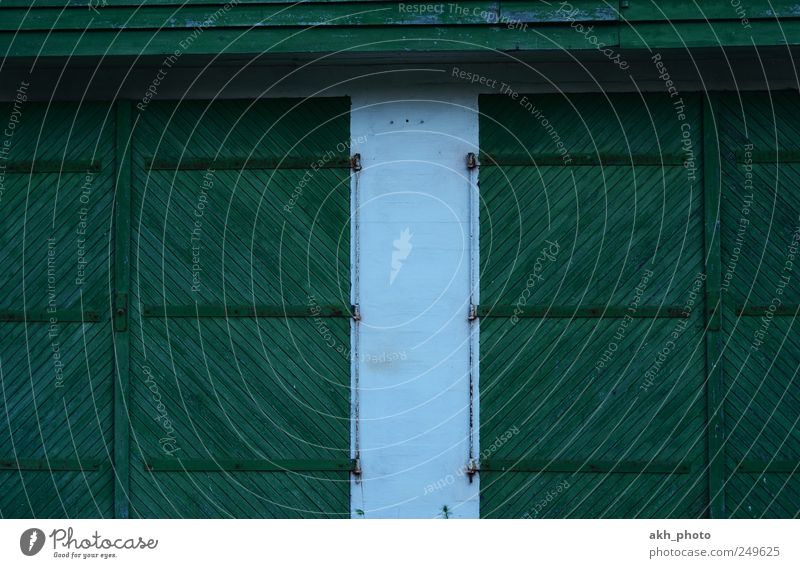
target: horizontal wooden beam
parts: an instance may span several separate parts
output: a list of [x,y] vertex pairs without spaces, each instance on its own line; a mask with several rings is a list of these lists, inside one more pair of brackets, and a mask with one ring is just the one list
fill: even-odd
[[456,3],[429,3],[333,0],[305,2],[277,2],[269,0],[242,0],[225,8],[225,0],[199,0],[189,3],[172,0],[151,0],[144,5],[133,0],[2,0],[0,8],[0,50],[8,57],[35,56],[88,56],[139,55],[232,54],[355,52],[402,52],[562,50],[598,51],[596,47],[653,50],[665,48],[800,45],[800,18],[794,0],[754,0],[743,5],[744,16],[726,2],[698,3],[692,0],[663,3],[631,1],[621,6],[601,0],[572,0],[567,10],[561,2],[469,0]]
[[481,167],[494,166],[628,166],[634,165],[651,166],[683,166],[684,158],[681,154],[669,153],[639,154],[611,153],[607,152],[574,154],[542,153],[489,154],[485,152],[480,152]]
[[781,473],[796,474],[800,473],[800,461],[795,461],[777,460],[772,462],[754,461],[743,461],[737,468],[737,472],[750,473]]
[[[129,7],[138,8],[143,4],[141,0],[3,0],[3,7],[29,8],[35,2],[32,9],[48,7],[65,8],[81,8],[86,9],[96,6],[99,12],[104,7]],[[245,5],[259,5],[292,4],[295,2],[287,2],[287,0],[238,0],[238,4]],[[185,4],[185,0],[146,0],[146,5],[165,6],[171,6],[175,7]],[[203,5],[214,5],[223,6],[228,0],[192,0],[192,4]],[[317,2],[346,4],[354,0],[311,0]]]
[[771,310],[772,306],[762,305],[747,305],[749,306],[740,305],[736,306],[736,315],[746,317],[763,316],[770,312],[773,316],[790,316],[794,317],[800,314],[800,305],[793,305],[787,304],[785,305],[777,306]]
[[512,305],[480,305],[477,310],[477,315],[481,317],[504,318],[516,317],[523,318],[623,318],[627,316],[634,318],[685,318],[684,308],[680,306],[640,306],[634,311],[628,307],[616,306],[594,305],[566,306],[528,305],[519,307]]
[[[794,17],[777,19],[752,21],[749,28],[745,29],[739,20],[682,21],[674,22],[666,20],[659,22],[637,22],[632,25],[621,24],[619,28],[619,46],[623,49],[677,49],[735,47],[787,46],[800,44],[800,21]],[[730,11],[735,14],[734,8]]]
[[[505,50],[548,50],[561,52],[566,49],[595,50],[594,46],[568,25],[546,25],[530,31],[511,30],[504,25],[402,26],[367,26],[344,28],[332,26],[322,26],[297,29],[269,28],[207,30],[187,43],[187,37],[193,33],[193,29],[135,30],[118,30],[39,32],[34,31],[24,33],[0,32],[0,52],[7,53],[9,57],[70,55],[77,56],[151,55],[170,56],[179,48],[181,55],[320,53],[325,52],[357,53],[466,51]],[[595,32],[598,40],[608,46],[617,45],[617,31],[596,26]]]
[[324,161],[321,156],[313,157],[289,157],[283,158],[279,157],[261,158],[216,158],[212,157],[194,158],[160,157],[146,159],[146,169],[155,170],[215,170],[257,170],[290,169],[309,170],[313,168],[318,169],[349,168],[349,156],[344,155]]
[[162,472],[230,472],[237,471],[260,472],[308,472],[337,471],[346,472],[354,469],[355,461],[350,459],[278,459],[274,460],[262,459],[247,459],[224,458],[217,459],[211,458],[188,458],[184,459],[172,458],[150,458],[145,461],[144,467],[145,471]]
[[97,471],[106,462],[102,460],[90,459],[85,460],[73,459],[36,459],[26,458],[14,459],[4,458],[0,460],[0,470],[29,471]]
[[345,317],[351,317],[353,312],[350,307],[333,305],[316,305],[312,306],[300,305],[232,305],[228,306],[220,305],[144,305],[142,315],[147,318],[193,318],[197,317],[208,318],[224,318],[228,317],[253,318],[303,318],[324,317],[328,318]]
[[47,160],[25,161],[11,160],[5,164],[5,172],[10,173],[26,174],[37,173],[85,173],[89,172],[94,173],[101,171],[102,165],[100,161],[94,160],[77,160],[71,161]]
[[[786,18],[798,18],[797,0],[748,0],[733,4],[729,0],[698,2],[694,0],[671,0],[667,2],[658,2],[634,0],[624,3],[620,11],[623,18],[629,22],[650,21],[667,21],[675,23],[690,20],[702,21],[719,19],[724,20],[731,20],[743,17],[750,21],[765,19]],[[737,13],[736,6],[741,6],[741,10]]]
[[[745,17],[750,21],[798,17],[796,0],[749,0],[742,4],[741,14],[727,2],[710,2],[698,3],[693,0],[675,0],[660,3],[635,1],[623,3],[619,9],[612,3],[599,0],[571,0],[569,11],[562,8],[560,2],[551,2],[512,0],[495,1],[483,0],[466,0],[458,3],[463,13],[445,3],[428,3],[435,8],[427,12],[413,11],[400,4],[415,4],[384,1],[320,0],[297,3],[284,0],[238,0],[235,8],[243,12],[259,10],[262,18],[276,18],[280,23],[301,21],[312,16],[336,19],[348,14],[356,15],[365,9],[379,12],[366,21],[390,22],[405,22],[418,25],[434,25],[454,20],[459,14],[463,23],[481,23],[495,15],[535,22],[564,21],[568,15],[576,21],[614,21],[622,19],[630,23],[660,21],[674,22],[716,20],[735,20]],[[152,12],[168,9],[180,16],[163,24],[170,26],[182,25],[183,17],[192,16],[203,18],[225,4],[225,0],[193,0],[190,5],[174,0],[148,0],[145,6],[135,0],[35,0],[3,0],[2,7],[6,9],[24,9],[49,15],[55,9],[70,8],[66,11],[90,11],[104,25],[115,22],[116,12],[124,8],[137,8],[143,13],[131,21],[133,26],[145,25]],[[232,13],[226,23],[232,26],[238,16]],[[31,14],[32,25],[38,25],[35,14]],[[280,10],[290,11],[289,17],[276,12]],[[67,18],[65,25],[72,25],[72,18]]]
[[563,9],[558,3],[535,1],[500,2],[492,0],[463,0],[459,2],[440,2],[414,6],[415,2],[361,1],[272,2],[261,0],[241,1],[224,9],[225,0],[217,0],[213,3],[149,2],[145,5],[136,5],[130,1],[96,0],[90,2],[69,4],[71,9],[63,10],[64,1],[37,0],[33,9],[28,9],[30,5],[20,6],[13,0],[4,0],[0,5],[0,31],[40,31],[126,29],[190,29],[201,24],[209,28],[294,27],[319,26],[407,26],[484,25],[506,21],[537,24],[560,23],[572,21],[616,21],[619,15],[617,10],[598,0],[572,0],[570,10]]
[[800,150],[794,150],[782,149],[780,150],[768,150],[752,151],[749,154],[743,150],[737,150],[735,154],[736,160],[739,164],[745,164],[749,161],[754,164],[800,163]]
[[68,323],[72,322],[85,323],[95,323],[100,321],[100,314],[99,310],[84,310],[82,313],[80,309],[63,309],[55,312],[51,312],[47,310],[0,310],[0,322],[17,322],[40,323],[50,323],[52,319],[60,323]]
[[675,474],[685,474],[690,472],[692,468],[689,464],[681,463],[645,461],[641,460],[633,461],[628,460],[616,461],[595,461],[528,459],[518,460],[493,460],[481,461],[480,466],[480,471],[509,472],[550,472],[573,473],[631,473],[640,474],[644,473]]

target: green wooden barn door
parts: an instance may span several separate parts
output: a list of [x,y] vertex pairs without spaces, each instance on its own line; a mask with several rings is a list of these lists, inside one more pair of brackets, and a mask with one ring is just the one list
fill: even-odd
[[0,401],[3,419],[0,428],[0,517],[113,517],[114,478],[111,466],[113,458],[113,393],[114,377],[112,335],[109,325],[112,214],[115,164],[114,107],[107,104],[36,104],[25,101],[25,86],[21,84],[16,103],[0,105],[0,264]]
[[216,517],[348,516],[350,456],[349,233],[349,102],[343,98],[299,101],[152,104],[139,113],[131,103],[42,105],[24,102],[24,89],[17,103],[0,106],[9,126],[0,142],[0,254],[7,268],[0,277],[0,391],[5,417],[0,438],[0,517]]
[[350,426],[349,215],[349,102],[346,98],[298,101],[154,103],[133,117],[131,268],[130,273],[131,517],[349,517]]
[[583,94],[517,97],[487,96],[480,98],[481,290],[480,404],[481,474],[481,513],[483,517],[697,517],[709,514],[707,467],[704,226],[702,183],[702,108],[699,97]]
[[714,99],[722,146],[722,245],[721,284],[723,304],[724,355],[723,360],[724,386],[725,475],[725,516],[754,518],[765,517],[795,518],[800,512],[800,429],[800,380],[798,376],[800,336],[797,321],[800,292],[799,242],[800,236],[800,101],[796,93],[746,93],[726,95]]

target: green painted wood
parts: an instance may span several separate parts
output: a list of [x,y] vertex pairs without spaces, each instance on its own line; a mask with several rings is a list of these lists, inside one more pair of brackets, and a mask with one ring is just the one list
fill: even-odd
[[70,310],[57,310],[53,312],[46,310],[33,311],[15,310],[0,310],[0,322],[27,322],[48,323],[52,320],[64,322],[101,322],[100,310],[88,310],[72,309]]
[[710,517],[715,518],[725,518],[725,470],[724,393],[722,358],[722,336],[720,332],[721,312],[723,308],[721,293],[722,263],[721,259],[720,206],[722,188],[719,138],[714,111],[714,99],[705,96],[703,106],[704,223],[705,271],[707,276],[705,284],[706,335],[705,342],[707,385],[708,469],[710,504]]
[[23,471],[47,471],[51,472],[62,471],[98,471],[105,463],[99,460],[61,459],[32,459],[19,458],[15,459],[0,459],[0,470]]
[[796,197],[800,191],[800,165],[782,159],[800,152],[797,130],[800,126],[800,104],[795,93],[776,91],[720,94],[715,100],[720,138],[723,193],[721,203],[723,294],[726,298],[722,324],[724,353],[726,515],[735,518],[796,518],[800,513],[800,481],[794,469],[800,459],[800,419],[800,384],[796,354],[800,348],[800,334],[795,317],[800,300],[793,246],[800,222],[800,208]]
[[116,479],[114,501],[115,518],[128,518],[130,514],[130,425],[129,421],[130,367],[130,335],[128,331],[130,279],[131,275],[130,255],[131,239],[131,153],[130,146],[132,138],[131,104],[126,101],[119,101],[116,110],[116,171],[114,233],[115,260],[114,269],[114,346],[116,376],[114,398],[114,467]]
[[92,165],[114,163],[114,111],[110,104],[87,102],[79,104],[56,102],[40,104],[27,101],[0,105],[0,114],[20,118],[2,153],[9,164],[25,164],[24,169],[0,173],[3,213],[0,217],[0,254],[5,270],[0,271],[0,291],[3,299],[0,317],[0,376],[4,411],[0,439],[0,518],[105,518],[114,516],[114,474],[111,465],[114,448],[114,376],[111,313],[110,269],[114,253],[109,233],[113,218],[114,168],[97,168]]
[[[208,28],[229,28],[278,27],[394,25],[445,25],[486,24],[497,21],[500,14],[499,2],[467,0],[458,4],[458,11],[445,4],[436,12],[421,14],[396,3],[350,2],[345,5],[322,3],[244,4],[224,10],[222,3],[213,6],[173,5],[158,7],[144,6],[132,11],[129,7],[108,6],[95,11],[82,8],[65,11],[60,9],[16,10],[5,10],[0,31],[73,30],[134,29],[191,29],[201,26]],[[522,16],[526,22],[541,19],[561,21],[557,7],[541,5],[536,11],[513,11],[514,16]]]
[[[138,115],[133,147],[133,205],[131,317],[131,390],[132,424],[131,517],[349,518],[350,494],[350,329],[348,300],[350,296],[350,171],[344,159],[338,167],[314,168],[318,161],[346,157],[349,132],[349,98],[293,100],[152,102]],[[185,160],[216,164],[248,157],[255,163],[277,163],[283,158],[305,168],[157,170],[147,168],[150,160],[173,159],[179,147]],[[292,466],[286,471],[270,466],[270,462]]]
[[575,0],[569,12],[556,3],[534,2],[501,2],[486,0],[468,0],[458,3],[425,4],[425,9],[410,3],[364,1],[360,2],[320,2],[282,3],[257,1],[241,2],[225,10],[225,2],[183,4],[174,2],[150,3],[144,6],[113,3],[100,7],[96,4],[73,4],[71,9],[63,10],[57,2],[42,4],[35,10],[15,9],[15,3],[3,4],[4,18],[0,24],[0,30],[15,31],[53,30],[150,29],[191,29],[202,25],[208,28],[239,28],[289,26],[368,26],[510,25],[524,31],[520,24],[528,23],[545,24],[570,22],[617,21],[619,12],[605,3],[592,0]]
[[[660,172],[647,166],[591,166],[506,164],[481,168],[482,313],[492,305],[501,307],[481,325],[481,437],[486,463],[528,464],[527,469],[481,468],[481,515],[495,517],[762,517],[795,518],[800,512],[800,486],[797,481],[800,392],[796,356],[800,334],[793,320],[800,311],[800,291],[793,285],[800,232],[798,141],[800,102],[792,92],[730,94],[687,100],[687,123],[694,139],[695,179],[678,165]],[[613,125],[603,120],[605,102],[568,95],[576,110],[560,97],[530,97],[555,130],[545,129],[501,97],[481,97],[481,148],[488,155],[535,155],[558,143],[577,154],[588,139],[597,144],[596,153],[632,148],[639,156],[660,140],[663,152],[679,154],[680,123],[656,95],[649,95],[647,119],[636,120],[636,103],[620,94],[612,104],[622,112]],[[538,471],[542,455],[574,464],[640,462],[693,464],[686,476],[646,475],[616,471],[592,478],[582,471]],[[623,317],[642,274],[649,268],[653,275],[635,298],[640,317],[602,321],[569,317],[575,306],[592,305]],[[677,320],[655,318],[649,309],[657,305],[680,306],[695,281],[697,305],[679,338],[674,338]],[[668,356],[652,382],[644,378],[668,344]],[[670,234],[656,256],[638,247],[659,241],[658,234]],[[525,312],[540,316],[548,309],[567,318],[524,317]],[[542,494],[556,496],[544,509],[539,506]]]
[[796,317],[800,312],[800,304],[785,304],[780,306],[770,305],[741,305],[736,307],[736,315],[746,317],[763,317],[769,314],[779,317],[788,317],[786,316]]
[[523,460],[492,460],[481,462],[480,471],[517,472],[583,473],[625,473],[648,474],[683,474],[690,473],[691,468],[690,464],[638,461],[591,461],[587,462],[543,459],[536,460],[525,459]]
[[[735,316],[724,327],[730,329],[725,364],[726,368],[736,368],[734,373],[726,373],[726,428],[728,439],[726,446],[726,496],[727,516],[734,518],[796,518],[800,507],[796,466],[798,462],[798,433],[795,424],[797,417],[797,391],[796,364],[793,360],[794,347],[800,338],[789,321],[784,318],[774,321],[770,331],[773,338],[755,351],[751,347],[755,331],[761,327],[755,318],[742,318],[734,329]],[[777,344],[784,341],[784,348],[779,350]]]
[[[152,170],[205,170],[209,169],[218,170],[233,170],[237,171],[249,169],[259,170],[290,169],[298,169],[307,170],[310,164],[317,162],[320,158],[316,156],[308,156],[306,157],[278,158],[240,158],[216,159],[208,157],[185,160],[173,157],[164,157],[146,160],[146,168]],[[349,157],[343,152],[339,152],[337,147],[337,153],[342,155],[327,160],[317,166],[318,169],[341,168],[349,167]]]
[[[526,96],[534,112],[505,96],[479,97],[481,150],[491,156],[556,154],[565,159],[545,166],[519,165],[480,167],[481,311],[502,315],[481,320],[480,401],[481,517],[681,518],[706,516],[709,503],[706,440],[705,359],[703,348],[705,327],[702,174],[702,106],[699,97],[683,94],[684,116],[680,121],[669,96],[610,94],[609,99],[585,94]],[[685,158],[671,165],[626,164],[577,166],[566,158],[579,155],[657,156],[659,152]],[[691,157],[683,151],[681,129],[692,132]],[[538,504],[547,494],[556,496],[543,510]],[[523,317],[549,312],[562,317]],[[683,167],[688,156],[694,159],[693,167]]]
[[[424,13],[414,9],[407,3],[345,0],[296,3],[265,0],[240,0],[235,8],[225,15],[243,19],[245,14],[254,22],[270,19],[284,25],[302,25],[333,20],[341,25],[364,23],[387,25],[393,24],[490,23],[497,21],[498,16],[529,22],[562,22],[567,19],[582,22],[626,20],[630,22],[703,20],[707,19],[736,20],[746,17],[748,21],[755,20],[798,17],[798,3],[794,0],[757,0],[749,2],[739,10],[723,2],[711,2],[700,5],[688,0],[659,5],[644,1],[633,1],[619,8],[598,0],[575,0],[569,3],[569,9],[561,4],[530,1],[466,1],[458,4],[458,9],[446,3],[432,4],[434,8]],[[187,26],[207,18],[208,14],[225,5],[223,0],[199,0],[189,7],[173,0],[152,0],[144,7],[129,0],[85,0],[70,2],[62,0],[38,0],[24,21],[21,16],[32,5],[24,0],[5,0],[2,5],[9,13],[9,20],[17,24],[24,23],[31,27],[60,19],[62,26],[85,24],[92,18],[100,25],[112,27],[154,25],[160,21],[165,26]],[[160,14],[173,14],[172,18],[158,20]],[[64,6],[73,8],[57,18]],[[133,16],[133,21],[127,22],[121,15]],[[370,11],[365,17],[358,12]],[[135,13],[129,8],[139,8]]]
[[657,3],[646,0],[631,0],[621,10],[622,17],[629,22],[648,21],[669,21],[675,23],[688,20],[739,20],[743,18],[748,21],[796,18],[800,17],[800,4],[795,0],[749,0],[735,4],[728,2],[696,2],[692,0],[675,0],[668,2]]
[[261,459],[239,459],[225,458],[203,459],[181,459],[153,458],[145,461],[144,467],[147,471],[198,472],[214,472],[223,471],[227,472],[240,471],[273,472],[315,472],[328,471],[351,472],[354,467],[354,460],[343,459],[337,460],[293,460],[277,459],[273,460]]
[[[10,162],[27,166],[2,178],[4,215],[0,220],[0,256],[11,269],[0,273],[4,302],[0,317],[0,380],[7,409],[6,426],[0,430],[0,517],[348,517],[350,469],[350,379],[349,294],[349,171],[344,150],[349,142],[349,99],[313,100],[229,101],[181,103],[152,103],[133,120],[133,103],[24,104],[7,156]],[[173,157],[178,147],[190,161],[211,158],[216,165],[251,155],[256,164],[277,164],[281,158],[304,168],[265,170],[149,170],[147,160]],[[237,473],[210,469],[204,461],[216,456]],[[191,266],[199,262],[202,268],[197,292]],[[277,471],[259,462],[276,455]],[[334,157],[338,167],[313,167]],[[226,308],[243,317],[219,318]],[[16,112],[13,105],[0,105],[1,114]],[[183,461],[191,471],[174,469],[174,461]],[[188,318],[188,310],[210,317]],[[77,262],[85,247],[86,265]],[[95,168],[93,164],[113,164],[114,168]],[[286,309],[292,318],[278,317]]]
[[11,174],[16,173],[28,174],[37,173],[89,172],[96,173],[102,169],[102,164],[94,160],[64,161],[48,161],[38,160],[34,162],[30,161],[15,161],[5,164],[5,171]]
[[[544,50],[587,49],[587,43],[584,37],[568,26],[546,24],[534,32],[524,33],[501,26],[364,26],[355,37],[335,27],[317,27],[290,31],[279,28],[255,28],[244,33],[240,30],[233,30],[229,33],[202,33],[192,37],[193,31],[172,29],[163,30],[155,34],[149,30],[131,30],[119,35],[117,31],[94,31],[86,33],[70,31],[48,34],[44,32],[32,32],[22,35],[0,34],[0,50],[15,57],[33,56],[40,53],[52,56],[70,54],[74,56],[121,55],[174,55],[177,51],[179,55],[294,53],[346,51],[359,52],[394,52],[398,51],[431,52],[469,50]],[[617,29],[598,28],[597,39],[609,47],[619,45]]]
[[800,470],[800,462],[796,461],[787,461],[758,462],[756,461],[746,461],[739,464],[737,468],[738,471],[748,473],[771,474],[780,473],[797,474]]
[[668,318],[681,318],[685,317],[683,306],[638,306],[635,310],[623,307],[601,305],[587,306],[510,306],[506,305],[490,306],[478,306],[477,312],[479,317],[490,317],[509,318],[515,316],[519,318]]
[[766,20],[752,21],[750,29],[745,29],[739,20],[688,21],[678,23],[668,22],[659,23],[643,22],[633,26],[619,26],[619,46],[625,49],[653,49],[717,47],[750,47],[754,44],[760,46],[776,46],[797,45],[800,40],[800,20],[783,18],[779,20]]
[[[65,8],[63,7],[86,9],[93,7],[99,11],[104,7],[117,7],[124,6],[136,8],[141,7],[141,3],[133,0],[34,0],[37,7],[52,7]],[[239,4],[245,5],[252,4],[279,4],[290,5],[295,3],[284,0],[239,0]],[[175,0],[148,0],[147,5],[169,6],[178,7],[185,3]],[[31,0],[4,0],[4,6],[27,8],[31,6]],[[193,0],[192,4],[222,6],[226,4],[226,0]],[[312,0],[316,3],[349,3],[353,0]]]
[[[620,166],[637,165],[683,165],[683,156],[675,153],[647,154],[605,152],[601,154],[595,153],[570,154],[571,161],[569,165],[578,166],[585,166],[616,165]],[[507,155],[489,154],[482,150],[480,157],[482,167],[501,166],[558,166],[563,164],[563,156],[557,153],[543,153]]]
[[301,306],[291,305],[282,306],[278,305],[272,306],[265,305],[251,306],[242,305],[237,306],[191,305],[181,306],[177,305],[163,306],[155,306],[145,305],[142,310],[142,316],[150,318],[164,317],[177,318],[195,318],[199,317],[210,318],[242,317],[249,318],[258,317],[281,318],[300,318],[317,317],[321,318],[352,317],[352,308],[344,306],[326,305]]
[[613,3],[594,0],[576,0],[567,4],[560,2],[550,2],[515,0],[499,2],[501,16],[512,22],[534,22],[549,23],[572,22],[614,22],[620,20],[620,13]]
[[688,0],[665,5],[636,0],[622,7],[599,0],[575,0],[567,5],[553,2],[471,0],[459,3],[426,4],[426,12],[417,4],[384,1],[274,2],[263,0],[243,0],[232,6],[217,0],[203,0],[186,5],[172,1],[149,2],[144,6],[127,1],[83,0],[71,3],[57,0],[37,1],[35,9],[20,0],[6,0],[0,7],[0,48],[12,56],[55,55],[173,55],[177,52],[201,54],[230,53],[357,51],[472,51],[490,48],[504,50],[537,49],[596,49],[582,34],[587,29],[605,46],[656,49],[668,48],[796,44],[800,22],[795,0],[755,1],[740,9],[723,1],[699,4]]
[[764,163],[768,164],[783,163],[800,163],[800,150],[785,150],[780,148],[770,151],[764,151],[752,150],[747,156],[744,150],[740,149],[736,150],[735,155],[738,163],[742,165],[747,159],[752,163]]

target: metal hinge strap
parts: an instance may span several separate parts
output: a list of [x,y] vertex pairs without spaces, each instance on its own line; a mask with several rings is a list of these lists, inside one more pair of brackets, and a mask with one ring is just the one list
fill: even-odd
[[354,153],[350,160],[350,164],[352,171],[356,172],[361,171],[362,167],[361,162],[361,153]]

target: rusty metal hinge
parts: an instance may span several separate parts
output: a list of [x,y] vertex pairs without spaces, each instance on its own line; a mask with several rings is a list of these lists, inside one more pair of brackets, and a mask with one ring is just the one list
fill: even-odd
[[361,162],[361,157],[360,153],[354,153],[350,159],[350,166],[352,171],[356,172],[361,171],[362,167]]
[[360,460],[361,459],[357,458],[353,460],[353,467],[352,472],[354,476],[360,476],[362,475],[362,471],[361,467]]
[[474,459],[470,459],[468,465],[467,469],[465,471],[468,477],[470,483],[472,483],[474,477],[479,471],[477,464]]
[[477,158],[475,153],[469,152],[466,157],[466,161],[467,169],[471,170],[478,167],[478,163]]
[[353,320],[357,321],[361,321],[360,305],[358,304],[354,304],[352,308],[352,314]]

